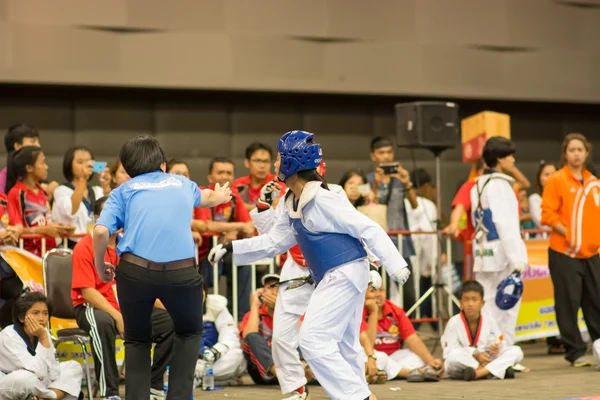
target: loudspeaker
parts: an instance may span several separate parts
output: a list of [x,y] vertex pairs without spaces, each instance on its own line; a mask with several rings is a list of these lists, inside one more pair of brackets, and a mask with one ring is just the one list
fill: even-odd
[[402,147],[436,149],[440,150],[454,147],[460,143],[459,124],[459,107],[456,103],[448,102],[413,102],[396,104],[395,109],[397,132],[397,146]]

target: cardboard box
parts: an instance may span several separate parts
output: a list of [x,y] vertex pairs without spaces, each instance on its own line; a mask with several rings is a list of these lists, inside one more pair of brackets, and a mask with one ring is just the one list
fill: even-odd
[[483,148],[486,142],[490,137],[499,136],[505,137],[510,139],[510,115],[489,111],[484,111],[461,120],[463,162],[469,162],[478,160],[482,155]]

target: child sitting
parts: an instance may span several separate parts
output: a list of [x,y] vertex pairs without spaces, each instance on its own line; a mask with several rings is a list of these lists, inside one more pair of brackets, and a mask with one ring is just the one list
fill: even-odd
[[445,361],[445,369],[450,378],[469,381],[477,379],[514,379],[514,372],[512,366],[520,362],[523,358],[523,353],[520,347],[504,343],[504,339],[496,322],[488,313],[480,313],[485,304],[483,287],[479,282],[470,280],[464,283],[461,292],[460,300],[461,312],[449,320],[442,338],[443,354]]

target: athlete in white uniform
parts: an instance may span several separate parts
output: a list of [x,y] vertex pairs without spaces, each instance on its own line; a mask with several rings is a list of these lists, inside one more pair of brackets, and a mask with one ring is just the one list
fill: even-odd
[[13,309],[13,315],[14,325],[10,325],[0,332],[0,379],[0,400],[19,400],[34,396],[44,399],[52,399],[61,398],[67,400],[76,400],[80,394],[83,371],[81,365],[73,360],[62,362],[58,361],[56,351],[52,342],[50,333],[46,328],[50,314],[47,299],[43,294],[36,292],[30,292],[20,297],[16,302]]
[[326,189],[327,185],[315,169],[321,162],[321,146],[313,142],[314,135],[303,131],[292,131],[283,135],[278,144],[279,179],[285,182],[290,189],[282,205],[276,209],[275,223],[267,234],[218,246],[211,250],[209,261],[216,262],[229,251],[233,251],[236,262],[242,264],[283,253],[298,243],[307,261],[311,276],[317,285],[310,299],[299,335],[299,348],[320,384],[332,399],[361,400],[369,398],[371,394],[365,379],[363,353],[359,340],[359,332],[362,316],[365,294],[369,281],[369,264],[363,242],[381,261],[392,278],[401,284],[405,283],[410,273],[405,262],[384,230],[374,222],[359,212],[340,196]]
[[[305,375],[305,370],[298,353],[300,325],[300,318],[305,313],[311,296],[315,288],[313,283],[307,283],[306,279],[310,277],[306,261],[298,245],[289,250],[280,275],[282,283],[277,298],[274,314],[274,326],[272,342],[273,361],[277,371],[277,377],[283,394],[292,393],[286,400],[304,400],[308,398],[307,381]],[[269,232],[275,222],[275,211],[272,205],[277,189],[277,182],[273,181],[262,188],[258,206],[249,213],[259,234],[264,234]],[[339,193],[343,198],[347,199],[343,189],[340,185],[328,184],[330,190],[335,193]],[[321,176],[325,175],[326,167],[325,163],[321,162],[318,171]]]
[[200,351],[203,357],[197,361],[195,373],[195,387],[200,386],[208,362],[212,363],[213,374],[216,382],[220,384],[226,384],[236,380],[246,371],[247,366],[240,342],[240,333],[231,313],[227,310],[227,299],[223,296],[216,294],[206,295],[207,284],[204,288],[205,297],[203,321],[204,327]]
[[477,180],[471,191],[472,215],[475,227],[475,239],[473,245],[475,279],[483,285],[485,293],[485,305],[484,312],[489,312],[501,328],[507,344],[514,344],[516,335],[515,330],[520,307],[520,301],[510,310],[502,310],[496,306],[495,298],[498,285],[514,272],[523,273],[528,266],[528,258],[526,247],[521,235],[519,217],[519,205],[513,188],[514,179],[502,172],[511,170],[514,165],[514,145],[507,138],[493,137],[488,140],[483,151],[484,162],[491,168],[487,170]]

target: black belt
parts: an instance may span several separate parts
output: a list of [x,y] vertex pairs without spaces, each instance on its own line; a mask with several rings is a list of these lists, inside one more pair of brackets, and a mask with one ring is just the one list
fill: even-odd
[[146,268],[150,270],[176,270],[196,266],[196,262],[194,258],[191,258],[167,262],[157,262],[151,261],[135,255],[131,253],[126,253],[122,256],[122,260],[143,268]]
[[280,286],[283,284],[294,282],[298,282],[297,283],[288,285],[289,286],[285,290],[294,289],[300,287],[306,284],[310,284],[311,285],[315,283],[312,277],[309,274],[309,276],[294,278],[283,281],[278,282],[274,285],[276,286]]

